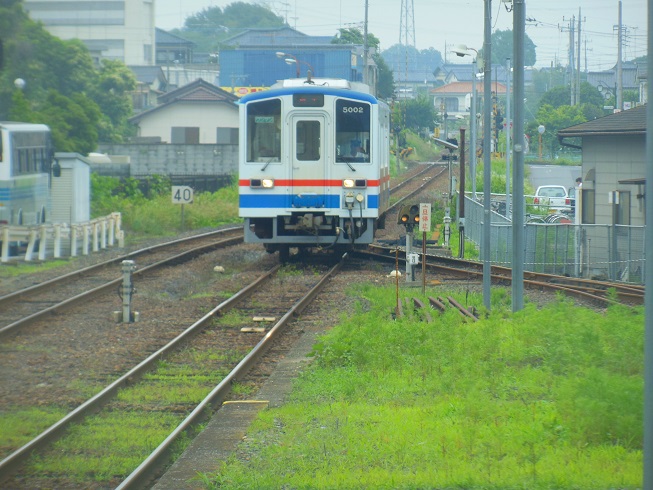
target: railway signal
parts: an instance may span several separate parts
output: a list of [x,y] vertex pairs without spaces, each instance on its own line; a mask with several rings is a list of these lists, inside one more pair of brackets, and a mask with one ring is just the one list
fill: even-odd
[[420,221],[420,209],[419,205],[415,204],[403,205],[398,215],[398,224],[402,224],[406,226],[407,231],[412,231],[414,225],[418,225]]

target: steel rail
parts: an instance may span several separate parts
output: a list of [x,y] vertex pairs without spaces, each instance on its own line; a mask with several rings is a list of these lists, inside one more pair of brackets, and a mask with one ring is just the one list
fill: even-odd
[[30,441],[0,461],[0,483],[12,476],[32,453],[41,449],[47,444],[59,438],[70,425],[71,423],[80,421],[91,412],[107,402],[122,388],[151,368],[154,363],[166,354],[177,347],[189,337],[201,330],[208,321],[216,315],[226,311],[239,301],[243,300],[259,287],[270,279],[281,266],[277,265],[258,278],[250,284],[217,306],[167,344],[152,354],[147,358],[94,396],[82,404]]
[[190,428],[203,421],[206,417],[207,408],[214,408],[225,399],[231,390],[233,383],[244,377],[259,358],[265,353],[284,327],[293,317],[298,316],[313,299],[324,287],[329,280],[341,269],[347,258],[347,254],[344,254],[339,262],[329,270],[313,288],[293,305],[290,309],[268,332],[263,338],[239,363],[197,406],[185,420],[119,485],[115,490],[123,490],[137,488],[144,488],[152,478],[157,469],[162,466],[170,451],[171,445],[184,433]]
[[[575,288],[572,286],[549,281],[543,281],[532,279],[524,279],[524,285],[528,287],[543,290],[559,291],[571,296],[605,306],[617,303],[617,302],[606,296],[597,295],[582,289]],[[430,262],[426,264],[427,269],[433,271],[438,271],[460,277],[468,280],[472,279],[480,281],[483,277],[483,271],[478,269],[478,263],[456,259],[460,265],[456,268]],[[354,253],[359,256],[371,256],[375,258],[393,262],[397,259],[389,255],[375,253],[358,250]],[[511,275],[491,273],[491,282],[495,284],[511,284]],[[642,301],[643,297],[630,296],[629,299],[636,301]],[[463,264],[472,267],[474,270],[460,268]],[[548,277],[564,279],[564,276],[545,275]],[[372,248],[387,250],[385,247],[373,246]],[[428,258],[438,260],[441,258],[429,255]],[[624,298],[626,296],[617,292],[618,297]],[[398,259],[405,263],[405,258],[401,257]],[[606,290],[613,286],[609,284]],[[533,272],[530,277],[535,277]],[[449,262],[452,259],[446,258]],[[505,271],[510,269],[503,268]],[[400,251],[400,254],[405,252]],[[494,272],[494,265],[492,269]]]
[[161,249],[183,243],[209,237],[214,235],[217,236],[242,230],[242,226],[226,228],[205,233],[182,238],[139,249],[118,257],[113,258],[63,275],[7,294],[0,297],[0,309],[5,304],[17,299],[24,295],[32,293],[53,285],[69,280],[73,279],[89,272],[121,262],[125,260],[129,260],[141,255]]
[[[104,293],[116,286],[122,283],[122,278],[119,277],[113,280],[60,302],[0,328],[0,338],[14,331],[19,327],[23,327],[50,314],[58,313],[74,305],[87,300],[99,294]],[[238,236],[222,240],[188,250],[135,270],[132,275],[137,276],[141,275],[148,271],[190,256],[195,256],[219,248],[232,245],[240,242],[244,237]],[[36,286],[51,286],[57,283],[56,279]],[[139,251],[139,254],[155,249],[166,245],[159,245],[151,248]],[[116,259],[103,263],[102,266],[111,265],[118,261]],[[85,273],[98,268],[99,265],[84,269]],[[27,288],[34,292],[33,288]],[[69,277],[68,273],[65,277]]]

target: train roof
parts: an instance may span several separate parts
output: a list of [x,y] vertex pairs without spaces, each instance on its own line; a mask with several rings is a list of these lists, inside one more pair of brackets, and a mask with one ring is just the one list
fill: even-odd
[[295,93],[318,93],[328,95],[343,96],[376,104],[379,102],[370,92],[369,86],[359,82],[352,82],[342,79],[318,78],[297,78],[278,81],[269,90],[252,93],[245,96],[240,99],[239,103],[243,104],[251,101],[286,95],[291,95]]

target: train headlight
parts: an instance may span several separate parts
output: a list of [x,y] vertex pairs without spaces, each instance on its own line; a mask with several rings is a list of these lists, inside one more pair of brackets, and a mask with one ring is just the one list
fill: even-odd
[[363,188],[367,187],[367,183],[366,179],[354,179],[348,178],[343,180],[343,187],[346,188]]
[[250,179],[250,187],[253,188],[273,188],[274,186],[274,179],[265,178],[263,179]]

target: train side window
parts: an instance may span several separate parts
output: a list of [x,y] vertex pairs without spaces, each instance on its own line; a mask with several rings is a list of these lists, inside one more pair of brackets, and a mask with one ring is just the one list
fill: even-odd
[[315,161],[320,159],[320,121],[298,121],[296,127],[296,159],[300,161]]
[[247,107],[247,161],[256,162],[279,162],[281,154],[281,99],[274,99],[258,102],[252,102]]
[[337,162],[369,162],[370,138],[370,119],[371,109],[370,104],[362,102],[353,101],[339,98],[336,102],[336,144],[335,153]]

